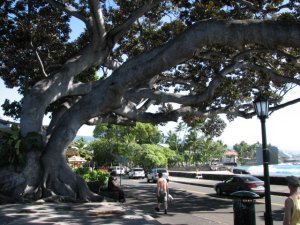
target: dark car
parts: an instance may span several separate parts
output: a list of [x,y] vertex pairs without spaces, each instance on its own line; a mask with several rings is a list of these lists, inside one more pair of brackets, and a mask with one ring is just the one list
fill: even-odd
[[264,181],[263,181],[258,178],[254,176],[248,175],[236,175],[222,182],[215,185],[215,190],[218,195],[226,194],[230,194],[234,192],[243,190],[253,192],[257,194],[261,197],[264,197],[265,191],[264,185]]

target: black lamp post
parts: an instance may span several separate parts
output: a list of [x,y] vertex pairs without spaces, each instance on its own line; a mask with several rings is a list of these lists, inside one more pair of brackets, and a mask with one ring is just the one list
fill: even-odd
[[266,129],[265,122],[267,117],[268,119],[268,107],[269,109],[268,99],[261,96],[260,96],[254,101],[254,105],[256,113],[261,122],[262,138],[262,144],[263,162],[264,174],[265,194],[265,225],[273,225],[272,213],[271,204],[270,185],[269,168],[269,151],[267,148],[266,133]]

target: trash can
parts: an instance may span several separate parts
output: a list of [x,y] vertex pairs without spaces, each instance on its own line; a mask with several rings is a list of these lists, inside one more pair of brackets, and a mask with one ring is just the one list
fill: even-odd
[[234,225],[256,225],[255,206],[255,199],[260,197],[256,193],[248,191],[238,191],[231,194],[232,197],[233,195],[233,200],[234,220]]

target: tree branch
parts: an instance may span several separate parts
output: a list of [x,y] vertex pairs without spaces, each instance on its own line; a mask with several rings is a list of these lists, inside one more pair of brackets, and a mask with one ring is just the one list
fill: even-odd
[[255,11],[257,11],[259,8],[253,3],[249,1],[245,0],[238,0],[237,2],[241,3],[241,4],[245,5],[249,8]]
[[78,12],[74,10],[70,7],[59,2],[55,0],[44,0],[53,6],[54,7],[64,12],[70,16],[73,16],[80,20],[85,24],[87,29],[90,31],[91,31],[91,26],[88,20],[82,15]]
[[272,107],[271,106],[269,110],[273,112],[273,111],[277,111],[278,110],[286,107],[300,102],[300,98],[298,98],[293,100],[277,105]]
[[300,80],[290,77],[283,76],[277,73],[273,70],[267,68],[256,64],[252,64],[252,68],[262,72],[269,75],[270,79],[275,83],[293,83],[299,85],[300,85]]
[[[300,23],[289,23],[266,21],[258,21],[250,20],[236,21],[232,21],[205,21],[194,24],[187,30],[173,40],[148,52],[132,58],[125,63],[118,69],[113,72],[111,76],[104,80],[104,84],[100,85],[78,102],[76,107],[70,109],[65,115],[59,126],[56,130],[58,135],[66,131],[67,124],[72,124],[72,132],[70,132],[69,141],[80,127],[90,119],[99,115],[113,111],[121,107],[121,102],[122,98],[127,91],[136,87],[148,81],[156,75],[181,63],[193,57],[195,50],[210,45],[219,45],[233,47],[241,49],[248,44],[257,44],[272,49],[280,47],[300,47]],[[193,103],[200,100],[195,98],[204,97],[208,96],[193,96],[186,100]],[[102,98],[99,98],[95,101],[96,96],[106,96]],[[177,99],[173,97],[177,101],[182,101]],[[193,97],[196,99],[191,101]],[[80,109],[85,108],[85,110]]]
[[38,61],[40,67],[43,75],[45,76],[43,77],[47,77],[48,76],[46,72],[41,58],[40,57],[38,52],[36,48],[35,49],[31,40],[30,44],[34,51]]
[[63,95],[68,96],[82,96],[87,94],[100,84],[100,83],[104,81],[100,80],[97,80],[99,81],[93,81],[86,83],[81,83],[81,82],[73,84],[73,85],[69,87],[67,92]]
[[126,32],[127,32],[130,27],[135,21],[161,2],[160,0],[147,0],[149,1],[145,1],[145,3],[142,7],[135,11],[135,13],[129,17],[126,21],[109,32],[109,36],[113,38],[114,42],[115,42],[121,38],[124,34]]
[[227,112],[227,107],[216,109],[215,109],[208,111],[200,111],[194,108],[189,106],[185,106],[175,110],[164,112],[153,113],[149,112],[142,112],[134,108],[130,108],[126,107],[126,111],[124,106],[123,109],[121,109],[117,110],[114,112],[123,117],[126,117],[134,121],[156,124],[163,123],[171,121],[175,121],[174,122],[178,121],[179,117],[188,116],[207,117],[205,118],[213,117],[216,115]]
[[196,95],[189,95],[189,96],[177,94],[167,93],[156,91],[146,88],[142,88],[133,92],[129,92],[125,94],[125,98],[134,99],[140,98],[155,100],[156,104],[158,104],[164,102],[171,102],[180,104],[185,105],[197,105],[212,98],[213,98],[215,92],[227,74],[234,71],[235,69],[240,68],[247,67],[247,64],[243,63],[235,63],[233,64],[228,66],[222,69],[210,83],[206,89],[200,94]]
[[89,0],[89,2],[93,26],[93,35],[95,39],[98,39],[98,42],[102,43],[103,39],[104,41],[105,31],[105,25],[103,16],[100,6],[99,0]]
[[127,126],[131,126],[135,125],[136,121],[134,121],[125,117],[124,117],[117,115],[113,114],[109,114],[111,115],[105,115],[93,118],[89,120],[86,124],[87,125],[99,125],[104,123],[108,124],[123,125]]
[[119,68],[122,64],[116,60],[115,60],[110,57],[108,57],[105,63],[105,65],[108,69],[115,70]]

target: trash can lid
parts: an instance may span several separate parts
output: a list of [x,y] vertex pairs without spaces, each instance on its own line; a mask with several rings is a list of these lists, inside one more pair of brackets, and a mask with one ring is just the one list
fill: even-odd
[[231,194],[231,196],[238,198],[252,199],[259,198],[259,195],[253,192],[249,191],[238,191]]

